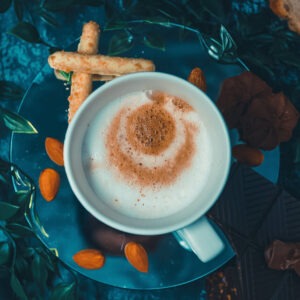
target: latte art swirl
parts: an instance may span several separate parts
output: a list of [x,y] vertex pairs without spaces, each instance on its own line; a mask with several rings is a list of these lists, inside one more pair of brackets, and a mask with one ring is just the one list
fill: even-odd
[[140,218],[156,218],[172,214],[181,210],[197,198],[201,190],[207,182],[207,176],[212,161],[210,141],[207,131],[201,120],[201,111],[197,110],[184,100],[178,97],[158,91],[136,91],[116,99],[104,106],[89,125],[84,139],[83,150],[84,169],[88,180],[99,199],[123,214]]
[[118,173],[130,184],[135,184],[141,187],[153,186],[158,187],[166,186],[176,181],[184,170],[189,167],[195,152],[195,133],[199,129],[196,124],[190,121],[188,117],[193,114],[193,108],[179,98],[165,94],[161,92],[147,92],[148,101],[134,108],[128,107],[123,107],[111,122],[106,138],[106,147],[110,164],[116,168]]

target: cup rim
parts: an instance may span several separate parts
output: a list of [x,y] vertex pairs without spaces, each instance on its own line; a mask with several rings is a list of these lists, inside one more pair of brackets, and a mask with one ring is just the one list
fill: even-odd
[[[160,72],[141,72],[139,73],[127,74],[114,79],[111,81],[104,84],[91,93],[77,111],[69,125],[65,136],[64,149],[64,153],[65,169],[68,180],[72,190],[78,200],[87,211],[100,221],[111,227],[128,233],[146,235],[155,235],[169,233],[189,225],[201,217],[204,216],[217,200],[225,185],[229,174],[231,161],[230,144],[230,140],[227,126],[221,113],[217,108],[213,101],[202,91],[197,87],[185,80],[177,76]],[[125,81],[143,78],[149,80],[152,76],[159,77],[162,79],[169,79],[185,85],[199,94],[209,103],[215,114],[223,130],[225,143],[223,153],[226,167],[223,171],[223,176],[221,181],[219,181],[211,201],[207,201],[204,209],[198,212],[191,213],[189,217],[175,224],[170,224],[163,227],[149,228],[146,226],[141,229],[136,226],[122,224],[114,221],[101,212],[94,209],[94,208],[79,188],[73,174],[72,164],[70,160],[72,148],[73,138],[80,125],[80,120],[88,110],[88,109],[97,99],[98,95]],[[160,219],[151,219],[155,221]]]

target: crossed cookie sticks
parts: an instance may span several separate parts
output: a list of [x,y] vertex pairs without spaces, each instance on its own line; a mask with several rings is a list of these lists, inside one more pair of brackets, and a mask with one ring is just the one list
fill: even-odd
[[155,71],[155,64],[150,60],[139,58],[114,57],[97,54],[100,35],[100,26],[95,22],[91,21],[83,25],[82,33],[78,47],[77,52],[72,52],[58,51],[49,56],[48,61],[49,65],[54,69],[56,77],[59,79],[63,79],[58,70],[66,72],[73,72],[71,83],[71,90],[70,95],[68,98],[69,103],[68,120],[70,122],[76,111],[87,97],[92,91],[92,81],[95,80],[107,81],[122,75],[131,73],[147,71]]

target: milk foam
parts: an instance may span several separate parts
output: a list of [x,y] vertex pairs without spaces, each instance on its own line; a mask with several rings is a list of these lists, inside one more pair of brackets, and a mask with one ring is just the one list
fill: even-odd
[[[106,141],[108,131],[115,116],[123,109],[129,114],[136,109],[145,104],[153,102],[148,97],[150,91],[142,91],[129,94],[113,101],[104,107],[89,126],[85,136],[83,147],[83,159],[87,178],[96,194],[99,196],[99,201],[104,201],[110,206],[124,214],[135,217],[142,218],[158,218],[173,214],[181,210],[197,198],[203,188],[208,180],[207,176],[212,159],[211,152],[210,140],[205,127],[201,121],[201,112],[193,111],[183,114],[175,108],[169,100],[164,107],[174,118],[176,126],[176,135],[169,147],[164,152],[159,155],[142,154],[132,150],[131,149],[130,154],[133,159],[137,159],[146,167],[162,166],[166,160],[173,157],[184,142],[185,130],[183,122],[191,124],[198,130],[193,131],[193,136],[195,148],[195,153],[188,168],[184,169],[175,181],[165,186],[161,184],[155,184],[148,186],[139,186],[129,178],[125,178],[119,174],[115,167],[109,162]],[[130,147],[124,138],[126,116],[121,121],[120,129],[118,138],[121,142],[120,146],[122,150],[126,152]]]

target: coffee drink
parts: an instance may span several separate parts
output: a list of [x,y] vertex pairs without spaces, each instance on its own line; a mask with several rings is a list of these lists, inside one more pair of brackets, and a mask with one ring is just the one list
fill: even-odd
[[109,103],[101,110],[89,125],[83,142],[83,157],[85,173],[94,191],[99,196],[99,201],[103,201],[111,207],[126,215],[138,218],[157,218],[167,216],[179,211],[195,200],[200,201],[199,194],[209,179],[207,175],[212,161],[210,140],[206,129],[201,120],[201,112],[184,100],[172,95],[159,91],[146,90],[127,94]]

